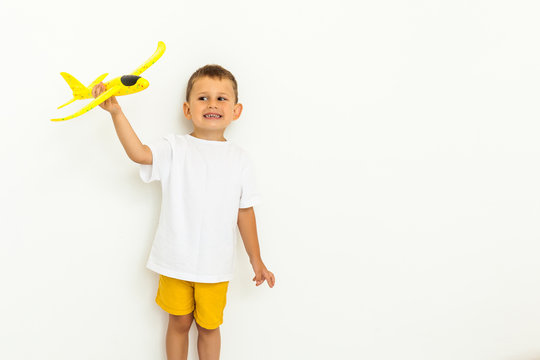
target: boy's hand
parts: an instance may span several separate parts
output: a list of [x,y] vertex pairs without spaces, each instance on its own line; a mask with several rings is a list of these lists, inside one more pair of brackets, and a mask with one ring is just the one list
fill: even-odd
[[[100,104],[98,105],[102,108],[107,111],[111,113],[111,114],[121,108],[120,107],[119,104],[114,96],[112,96]],[[92,90],[92,95],[95,99],[96,98],[104,92],[106,91],[105,85],[101,82],[95,86]]]
[[255,276],[252,281],[256,281],[256,286],[258,286],[264,282],[266,280],[270,288],[274,288],[273,287],[275,283],[275,278],[273,273],[268,270],[262,261],[257,261],[252,264],[254,272],[255,272]]

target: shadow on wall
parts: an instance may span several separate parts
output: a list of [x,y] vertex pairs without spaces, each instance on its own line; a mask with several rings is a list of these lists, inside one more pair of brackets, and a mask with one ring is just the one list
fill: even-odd
[[512,357],[504,360],[540,360],[540,355],[535,355],[537,356],[520,356]]

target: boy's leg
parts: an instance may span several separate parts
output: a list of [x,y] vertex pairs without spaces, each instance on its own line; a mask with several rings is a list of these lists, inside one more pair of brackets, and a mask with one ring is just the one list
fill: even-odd
[[195,283],[194,288],[195,308],[194,317],[198,330],[198,351],[200,360],[218,360],[220,356],[221,339],[219,326],[223,323],[223,314],[226,303],[226,297],[229,281],[217,283]]
[[169,322],[166,337],[166,352],[168,360],[187,360],[189,339],[189,332],[193,319],[192,313],[187,315],[175,315],[169,314]]
[[156,298],[156,303],[169,314],[169,322],[166,335],[166,351],[168,360],[187,360],[189,336],[188,336],[191,325],[194,319],[194,283],[161,275],[160,276],[158,291]]
[[206,329],[202,327],[196,323],[198,330],[198,348],[199,360],[219,360],[221,343],[220,328],[212,329]]

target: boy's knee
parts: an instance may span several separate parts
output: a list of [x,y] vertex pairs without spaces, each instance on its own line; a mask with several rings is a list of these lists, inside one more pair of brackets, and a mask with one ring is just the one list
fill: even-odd
[[180,332],[187,332],[190,330],[193,319],[193,313],[189,313],[191,314],[183,315],[175,315],[169,314],[169,322],[175,331]]

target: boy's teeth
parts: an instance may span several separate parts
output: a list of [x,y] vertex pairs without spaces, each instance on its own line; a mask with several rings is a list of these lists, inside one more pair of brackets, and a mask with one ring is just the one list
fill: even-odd
[[218,118],[222,116],[218,115],[208,114],[210,115],[205,115],[205,117],[209,117]]

